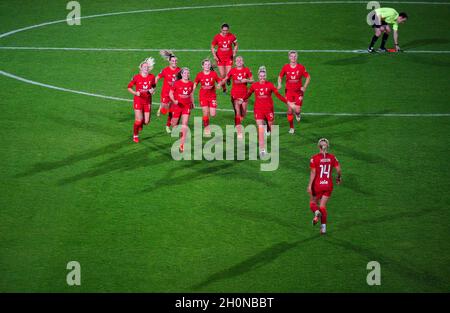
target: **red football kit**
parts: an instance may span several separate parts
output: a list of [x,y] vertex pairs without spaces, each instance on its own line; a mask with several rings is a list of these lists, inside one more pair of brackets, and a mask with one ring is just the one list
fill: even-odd
[[234,34],[229,33],[224,36],[220,33],[215,35],[212,42],[212,46],[218,46],[216,53],[219,60],[217,64],[219,66],[232,66],[233,62],[233,51],[232,46],[236,44],[237,40]]
[[171,88],[176,80],[177,75],[181,69],[178,67],[174,69],[173,69],[169,66],[161,70],[161,72],[157,75],[159,79],[163,79],[163,84],[161,92],[161,103],[167,104],[167,103],[171,102],[169,96],[169,92]]
[[291,102],[295,102],[295,104],[301,106],[303,101],[303,92],[301,91],[302,83],[302,77],[307,78],[309,75],[304,66],[298,63],[293,69],[290,64],[285,64],[282,69],[279,75],[280,79],[286,76],[285,94],[287,101]]
[[134,96],[134,102],[133,100],[135,110],[142,110],[145,112],[150,112],[151,105],[152,99],[152,95],[148,91],[156,86],[155,83],[155,76],[152,74],[148,74],[145,78],[140,74],[136,74],[132,79],[128,85],[128,88],[133,88],[135,85],[135,91],[140,92],[140,96]]
[[174,99],[178,101],[178,105],[173,105],[171,108],[172,113],[174,118],[178,118],[182,115],[189,115],[193,104],[191,100],[191,95],[193,91],[193,81],[184,82],[181,80],[177,80],[174,84],[171,89],[173,92]]
[[227,73],[226,79],[231,79],[232,83],[231,96],[232,100],[236,100],[236,99],[245,97],[247,93],[247,83],[242,83],[241,80],[244,79],[248,79],[253,76],[249,68],[245,67],[244,67],[240,69],[236,68],[232,68],[228,74]]
[[340,165],[338,161],[333,154],[326,153],[324,157],[323,153],[319,153],[311,157],[310,164],[310,168],[315,169],[316,175],[314,181],[312,185],[312,190],[313,196],[316,196],[318,200],[323,196],[330,197],[333,190],[333,183],[332,170]]
[[253,92],[255,93],[254,112],[255,120],[261,120],[266,119],[269,121],[274,121],[274,109],[273,104],[272,93],[274,93],[279,99],[285,103],[287,102],[285,97],[282,96],[271,82],[266,81],[265,83],[256,82],[252,84],[246,95],[243,99],[245,101],[250,97]]
[[215,84],[221,81],[216,72],[211,70],[207,75],[202,71],[197,74],[194,82],[198,85],[200,85],[199,100],[201,107],[207,107],[216,108],[217,106]]

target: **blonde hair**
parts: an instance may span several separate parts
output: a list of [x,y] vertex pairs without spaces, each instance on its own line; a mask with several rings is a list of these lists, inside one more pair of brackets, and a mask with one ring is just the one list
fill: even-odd
[[160,53],[161,57],[168,61],[170,61],[172,58],[176,57],[174,53],[170,50],[161,50]]
[[258,74],[262,72],[266,73],[266,67],[264,66],[260,66],[258,70]]
[[296,54],[294,55],[298,56],[298,52],[294,50],[290,50],[288,53],[288,57],[292,54]]
[[148,58],[144,60],[144,61],[140,63],[139,68],[140,70],[141,68],[144,64],[147,64],[149,68],[149,72],[154,68],[155,62],[154,58],[150,57],[148,57]]
[[[320,138],[318,142],[318,146],[322,152],[325,158],[327,152],[328,152],[329,147],[330,147],[328,139],[324,138]],[[325,142],[326,144],[326,146],[320,143]]]

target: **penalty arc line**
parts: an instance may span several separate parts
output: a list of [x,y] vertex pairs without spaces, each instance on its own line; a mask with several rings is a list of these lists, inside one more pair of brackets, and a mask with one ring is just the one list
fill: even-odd
[[[302,115],[321,116],[339,116],[356,117],[361,116],[384,117],[450,117],[450,113],[339,113],[317,112],[306,112]],[[31,80],[22,77],[0,70],[0,75],[26,83],[46,88],[60,91],[105,99],[126,102],[132,102],[133,100],[124,98],[109,96],[98,94],[81,91],[60,87]],[[225,109],[217,108],[216,111],[233,112],[233,110],[229,109]],[[276,114],[286,114],[286,112],[273,112]],[[251,109],[247,112],[252,113]],[[201,108],[196,107],[197,110]],[[159,102],[154,104],[160,104]]]
[[[301,1],[297,2],[278,2],[256,3],[233,4],[200,6],[193,6],[152,9],[137,10],[129,11],[115,12],[83,16],[74,19],[77,20],[119,15],[142,13],[161,12],[180,10],[190,10],[201,9],[222,8],[246,7],[259,6],[268,6],[291,5],[303,5],[338,4],[366,4],[366,1]],[[10,31],[2,34],[0,34],[0,39],[20,32],[50,25],[67,22],[67,19],[62,19],[29,26]],[[450,2],[440,2],[406,1],[382,1],[385,3],[400,4],[435,5],[450,5]]]

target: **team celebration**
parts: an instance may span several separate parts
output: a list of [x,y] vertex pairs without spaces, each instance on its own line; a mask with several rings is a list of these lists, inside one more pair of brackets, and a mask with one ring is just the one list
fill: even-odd
[[[0,69],[2,120],[0,224],[0,291],[26,293],[127,293],[176,294],[167,312],[179,309],[216,310],[220,305],[213,293],[236,293],[224,304],[245,311],[271,305],[281,312],[281,293],[446,293],[450,291],[449,199],[450,175],[447,168],[449,120],[450,10],[449,1],[282,1],[248,0],[231,1],[195,0],[125,1],[97,0],[0,2]],[[210,302],[201,302],[197,294],[209,297]]]

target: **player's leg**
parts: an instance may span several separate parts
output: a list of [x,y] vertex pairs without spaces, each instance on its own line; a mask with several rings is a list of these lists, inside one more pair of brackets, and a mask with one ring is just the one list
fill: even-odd
[[391,31],[390,27],[389,25],[385,25],[384,28],[384,32],[382,38],[381,44],[379,49],[385,52],[387,51],[385,47],[387,40]]
[[184,152],[184,145],[186,138],[188,126],[189,114],[182,114],[181,117],[181,133],[180,148],[180,152]]
[[320,212],[319,208],[317,204],[317,201],[320,200],[320,196],[317,195],[314,190],[314,187],[312,187],[312,192],[310,195],[310,209],[314,215],[314,217],[312,221],[313,226],[317,224],[319,220],[320,216]]
[[[226,68],[225,66],[220,64],[220,62],[219,61],[217,68],[218,66],[219,74],[220,78],[223,79],[226,77]],[[223,92],[226,92],[227,89],[225,84],[222,84],[222,88]]]
[[144,124],[147,125],[150,123],[151,109],[151,104],[145,104],[144,107]]
[[209,102],[209,111],[210,117],[215,117],[216,115],[217,102],[216,99],[211,99]]
[[289,125],[290,128],[289,131],[290,134],[294,134],[295,131],[294,126],[294,115],[293,113],[295,109],[294,107],[295,107],[294,103],[292,103],[292,99],[291,95],[287,94],[286,93],[286,97],[288,101],[288,105],[287,118]]
[[[225,73],[224,77],[226,77],[226,76],[231,70],[233,62],[231,59],[225,67]],[[226,84],[229,86],[231,84],[231,80],[227,80]]]
[[263,157],[265,154],[264,135],[265,129],[266,127],[264,119],[257,113],[255,113],[255,117],[258,131],[258,140],[260,153],[260,157]]
[[139,142],[139,140],[138,135],[143,122],[143,115],[142,110],[138,109],[136,109],[134,110],[135,114],[135,119],[133,129],[133,141],[135,142]]
[[203,115],[202,117],[204,130],[204,134],[205,136],[209,136],[211,135],[210,131],[209,122],[209,106],[207,105],[207,101],[203,100],[202,102],[201,100],[202,114]]
[[373,48],[376,42],[381,35],[382,31],[381,29],[381,25],[375,25],[371,26],[374,28],[374,33],[375,33],[372,38],[370,44],[368,48],[368,52],[373,52],[374,50]]
[[327,213],[326,206],[330,196],[330,194],[327,194],[322,197],[320,201],[320,205],[319,209],[321,217],[321,228],[320,233],[325,235],[326,231],[327,217]]
[[248,103],[248,101],[246,101],[242,103],[241,106],[241,119],[242,117],[241,123],[242,121],[245,117],[247,113]]
[[301,112],[303,101],[303,93],[301,92],[300,94],[296,96],[296,100],[294,108],[294,111],[297,122],[300,122],[301,120]]
[[242,116],[241,105],[240,105],[238,100],[236,99],[234,99],[234,103],[235,119],[235,126],[237,133],[237,137],[240,139],[244,138],[243,137],[242,124],[241,126]]

